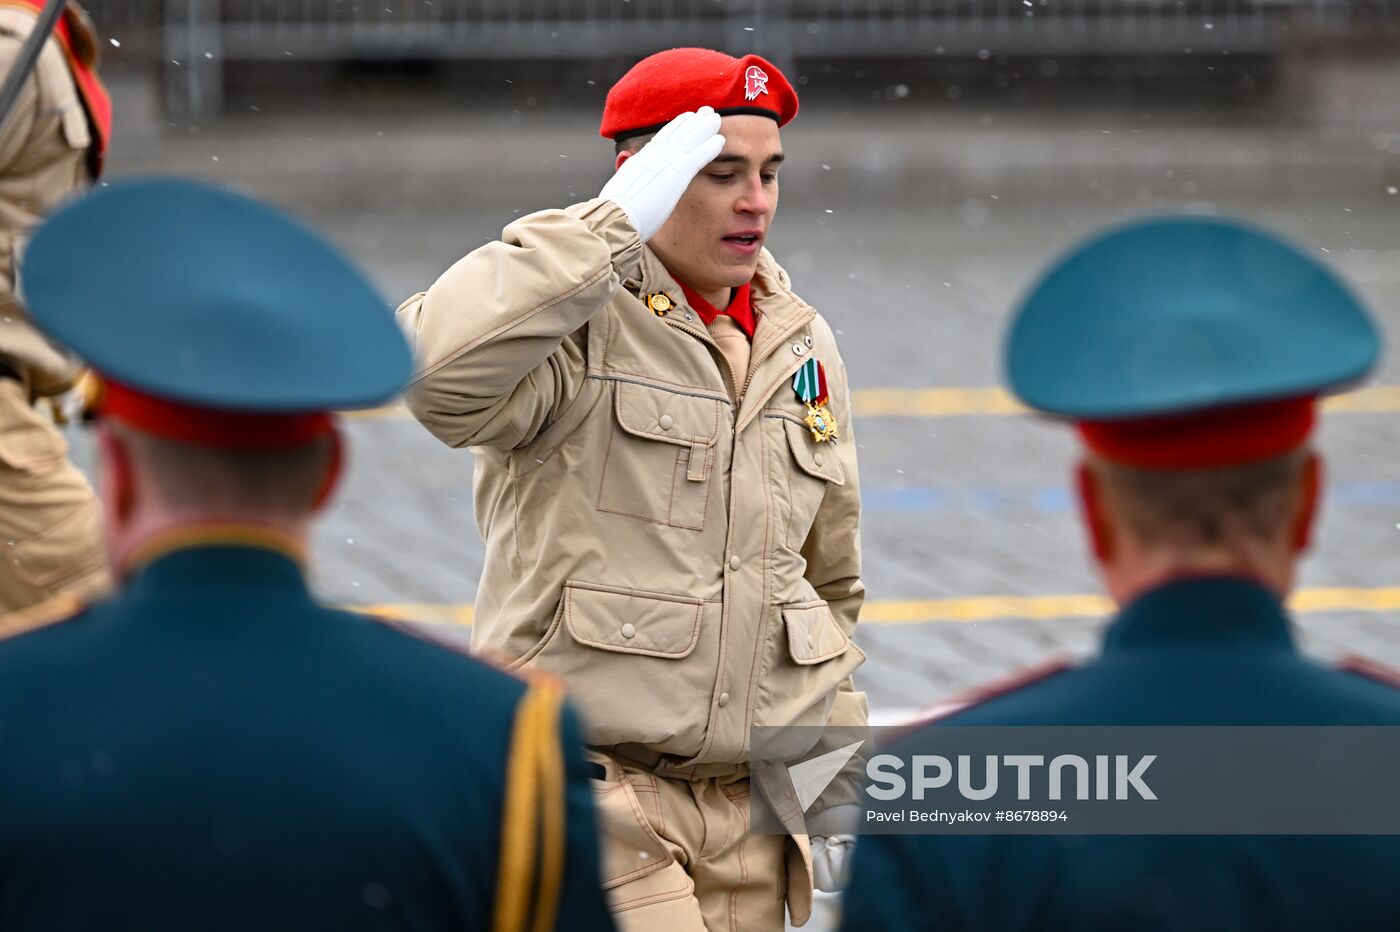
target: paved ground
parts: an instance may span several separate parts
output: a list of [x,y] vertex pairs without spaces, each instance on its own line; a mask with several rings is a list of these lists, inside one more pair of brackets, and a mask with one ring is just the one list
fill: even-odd
[[[998,346],[1009,306],[1046,259],[1089,228],[1143,211],[1178,207],[1226,211],[1272,224],[1327,254],[1374,304],[1393,343],[1400,327],[1399,134],[1359,118],[1281,125],[1192,113],[1030,114],[945,109],[808,112],[785,133],[784,203],[770,246],[841,335],[853,383],[860,390],[989,389],[999,383]],[[872,618],[858,637],[870,656],[862,681],[878,711],[893,715],[1053,653],[1085,654],[1101,623],[1092,613],[1025,621],[993,617],[979,597],[1092,594],[1096,588],[1064,486],[1073,448],[1064,430],[1020,416],[982,414],[966,399],[943,416],[860,416],[857,426],[866,508],[864,539]],[[145,170],[176,170],[240,184],[306,214],[363,260],[394,299],[426,287],[440,271],[519,213],[592,195],[606,175],[607,152],[590,113],[452,112],[387,106],[295,117],[249,112],[199,133],[165,125],[153,110],[153,89],[137,76],[116,82],[120,131],[112,153],[112,176]],[[350,422],[350,482],[316,536],[315,583],[328,598],[354,604],[391,604],[416,618],[462,618],[474,595],[482,554],[471,515],[471,455],[444,448],[411,420],[392,414]],[[1308,647],[1325,656],[1355,651],[1400,664],[1400,501],[1400,472],[1394,462],[1400,412],[1331,415],[1322,433],[1336,488],[1302,582],[1325,607],[1368,600],[1368,611],[1304,611],[1299,624]],[[1400,360],[1385,363],[1378,381],[1400,384]],[[78,434],[73,441],[82,462],[90,455],[90,441]],[[972,614],[983,621],[924,621]],[[465,628],[441,625],[446,636],[465,636]]]

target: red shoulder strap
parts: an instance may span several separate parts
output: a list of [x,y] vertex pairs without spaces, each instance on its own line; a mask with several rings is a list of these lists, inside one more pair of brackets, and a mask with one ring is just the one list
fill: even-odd
[[963,710],[1011,693],[1071,669],[1075,666],[1068,658],[1054,657],[1045,661],[1017,671],[1009,675],[976,686],[925,708],[914,721],[899,729],[896,738],[929,724],[935,724]]
[[[71,71],[86,113],[94,133],[95,143],[91,150],[91,165],[94,178],[100,176],[111,136],[112,120],[112,107],[110,95],[95,71],[95,60],[82,57],[75,50],[73,29],[76,22],[80,28],[87,28],[83,21],[83,14],[70,5],[56,24],[54,36],[62,49]],[[37,16],[44,7],[42,0],[0,0],[0,6],[15,6],[31,11]]]
[[1359,655],[1348,655],[1339,661],[1337,667],[1342,671],[1362,676],[1395,688],[1400,688],[1400,671]]

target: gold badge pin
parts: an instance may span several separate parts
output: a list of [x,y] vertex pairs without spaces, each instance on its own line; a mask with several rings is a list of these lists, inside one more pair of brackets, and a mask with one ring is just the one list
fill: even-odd
[[805,421],[811,432],[815,442],[821,443],[838,439],[835,417],[825,403],[817,404],[808,403]]
[[665,293],[656,293],[650,295],[646,298],[646,302],[649,308],[658,316],[664,316],[675,306],[672,300]]

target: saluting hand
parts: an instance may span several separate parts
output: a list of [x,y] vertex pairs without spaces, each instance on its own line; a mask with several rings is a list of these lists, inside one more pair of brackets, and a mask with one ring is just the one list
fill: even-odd
[[837,834],[828,836],[812,835],[810,839],[814,885],[818,891],[835,893],[843,889],[849,877],[850,855],[855,843],[855,836],[847,834]]
[[668,218],[695,175],[719,155],[725,141],[718,133],[721,119],[711,106],[677,116],[658,131],[654,138],[624,162],[600,192],[600,196],[613,201],[626,212],[644,243],[654,236]]

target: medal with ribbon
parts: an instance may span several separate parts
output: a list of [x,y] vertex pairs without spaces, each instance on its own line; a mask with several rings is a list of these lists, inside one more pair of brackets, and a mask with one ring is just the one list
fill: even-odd
[[829,400],[826,376],[823,364],[817,358],[809,358],[796,373],[793,382],[793,387],[798,399],[806,405],[805,423],[809,427],[815,442],[836,441],[838,434],[835,419],[828,405]]

